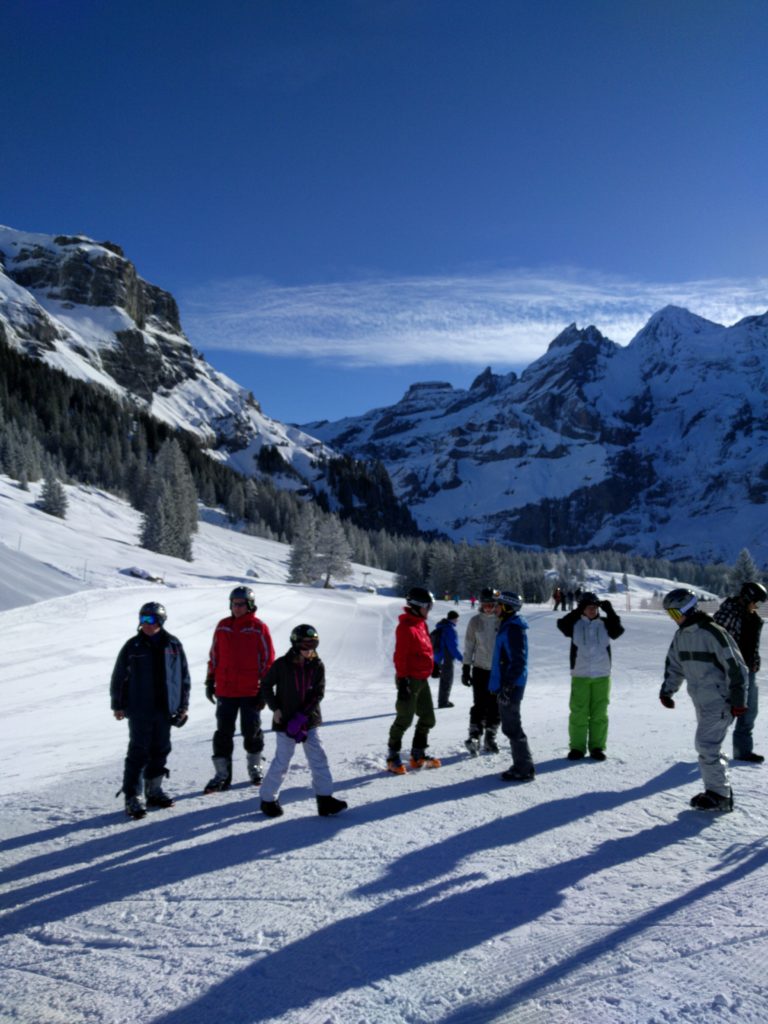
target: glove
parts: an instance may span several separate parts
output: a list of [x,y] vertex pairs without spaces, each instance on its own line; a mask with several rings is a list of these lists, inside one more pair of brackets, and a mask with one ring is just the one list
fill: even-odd
[[599,602],[599,606],[604,612],[608,613],[613,611],[612,604],[608,599],[604,599]]
[[499,679],[495,677],[491,677],[488,684],[488,689],[490,693],[497,693],[500,688],[500,684]]
[[405,702],[409,700],[412,692],[410,683],[408,677],[397,677],[396,681],[397,687],[397,700],[400,702]]
[[433,661],[433,666],[431,674],[431,678],[436,679],[440,678],[440,668],[439,664],[435,661]]
[[188,720],[188,712],[185,710],[179,710],[175,715],[171,716],[170,723],[173,727],[180,728],[184,726]]
[[740,717],[746,713],[748,709],[742,706],[731,706],[731,713],[734,718]]
[[676,708],[675,701],[672,696],[668,693],[662,690],[659,695],[660,701],[665,708],[672,709]]
[[212,703],[216,704],[215,689],[215,680],[213,676],[208,676],[205,681],[206,698]]
[[471,680],[471,665],[463,665],[462,668],[461,680],[462,684],[468,687],[472,685]]
[[287,724],[285,730],[287,735],[298,743],[302,743],[306,740],[308,733],[308,717],[303,713],[299,712],[290,719]]

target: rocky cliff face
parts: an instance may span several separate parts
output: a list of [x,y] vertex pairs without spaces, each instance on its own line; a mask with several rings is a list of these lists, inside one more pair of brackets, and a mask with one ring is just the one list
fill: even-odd
[[305,429],[336,447],[382,459],[421,527],[472,541],[496,539],[510,544],[550,547],[615,547],[671,557],[732,558],[746,545],[758,561],[768,561],[768,313],[726,328],[670,306],[656,314],[625,349],[590,327],[581,331],[571,324],[552,342],[547,352],[520,375],[499,376],[486,369],[466,391],[441,382],[412,386],[399,403],[350,420],[305,424]]

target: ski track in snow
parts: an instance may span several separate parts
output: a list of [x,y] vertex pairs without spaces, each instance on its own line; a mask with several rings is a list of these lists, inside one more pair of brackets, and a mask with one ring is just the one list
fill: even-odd
[[[19,1024],[480,1024],[497,1020],[522,1024],[765,1024],[768,1019],[768,841],[766,830],[767,769],[733,766],[736,811],[713,817],[688,810],[688,799],[701,788],[693,748],[694,715],[684,692],[674,713],[660,708],[657,693],[672,625],[661,613],[620,611],[628,631],[615,644],[608,762],[567,762],[568,647],[549,608],[529,608],[531,675],[522,712],[539,773],[534,783],[515,787],[499,781],[509,754],[468,757],[464,748],[471,695],[455,675],[454,708],[440,711],[431,742],[444,767],[393,778],[383,771],[387,732],[393,716],[392,642],[400,601],[354,590],[321,591],[284,585],[284,565],[273,558],[274,578],[253,584],[281,654],[292,626],[303,620],[317,625],[329,677],[322,735],[339,793],[351,807],[337,818],[318,818],[302,753],[298,751],[281,796],[285,817],[271,822],[258,814],[258,791],[246,782],[245,755],[237,738],[233,788],[204,798],[214,718],[202,688],[208,645],[235,573],[218,566],[202,536],[196,560],[201,579],[171,579],[160,595],[169,608],[169,628],[184,641],[194,674],[190,723],[173,734],[170,787],[177,806],[133,823],[122,818],[119,788],[127,731],[108,712],[107,680],[118,648],[131,632],[138,604],[160,591],[145,583],[105,585],[2,612],[0,788],[3,793],[0,1021]],[[100,560],[96,524],[86,541],[92,566]],[[766,712],[757,723],[758,750],[765,746]],[[460,633],[471,614],[461,605]]]

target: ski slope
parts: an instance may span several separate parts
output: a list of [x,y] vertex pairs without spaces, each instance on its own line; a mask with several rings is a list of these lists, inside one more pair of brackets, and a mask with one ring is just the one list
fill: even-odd
[[[202,523],[190,565],[137,549],[138,516],[124,504],[98,491],[70,487],[68,520],[53,520],[31,507],[33,496],[0,477],[0,630],[0,788],[3,796],[0,1021],[18,1024],[374,1024],[695,1024],[768,1022],[768,837],[768,767],[733,766],[734,814],[714,817],[688,810],[688,800],[700,787],[693,746],[694,714],[684,693],[671,713],[656,698],[673,625],[663,613],[639,610],[640,598],[668,582],[631,579],[633,611],[616,601],[627,631],[615,644],[608,762],[567,762],[568,648],[549,607],[530,606],[530,676],[522,713],[539,773],[534,784],[515,787],[499,781],[509,754],[469,759],[464,749],[471,692],[455,681],[452,709],[440,710],[430,746],[444,767],[399,778],[383,773],[387,733],[393,714],[392,645],[401,602],[389,594],[390,575],[372,571],[379,594],[365,592],[362,566],[348,584],[329,591],[286,584],[287,548]],[[239,582],[250,583],[280,653],[294,624],[307,621],[318,627],[328,680],[322,736],[340,796],[351,806],[338,818],[318,818],[303,757],[298,753],[282,794],[285,817],[268,821],[258,813],[258,790],[246,783],[245,756],[237,738],[232,790],[203,798],[215,716],[202,687],[212,628],[227,609],[227,594]],[[109,711],[108,680],[117,650],[133,631],[140,604],[160,598],[168,609],[168,629],[183,640],[193,671],[190,723],[173,734],[169,787],[178,804],[135,823],[123,818],[119,790],[128,731]],[[141,565],[166,581],[151,585],[124,572]],[[757,722],[757,750],[767,748],[765,712]],[[458,609],[460,638],[471,613],[465,602]],[[438,601],[432,622],[450,607]]]

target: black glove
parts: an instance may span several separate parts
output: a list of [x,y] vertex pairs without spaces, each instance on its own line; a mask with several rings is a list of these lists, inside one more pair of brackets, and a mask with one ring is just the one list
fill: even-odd
[[439,664],[435,661],[433,661],[433,666],[431,674],[431,678],[436,679],[440,678],[440,668]]
[[409,701],[412,693],[410,681],[407,677],[397,677],[396,682],[399,702],[404,702]]
[[205,682],[206,698],[212,703],[216,704],[215,689],[215,681],[214,677],[210,676],[206,678]]
[[466,664],[462,666],[461,680],[462,684],[468,687],[472,686],[471,679],[471,666]]
[[604,612],[608,613],[613,611],[612,605],[610,601],[606,599],[599,601],[599,606]]
[[180,728],[184,726],[188,720],[188,714],[187,710],[180,710],[170,718],[170,723],[173,727]]
[[675,701],[671,695],[662,689],[660,692],[659,697],[660,701],[665,708],[671,709],[675,709]]

